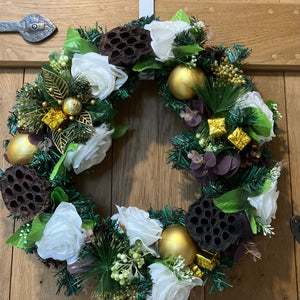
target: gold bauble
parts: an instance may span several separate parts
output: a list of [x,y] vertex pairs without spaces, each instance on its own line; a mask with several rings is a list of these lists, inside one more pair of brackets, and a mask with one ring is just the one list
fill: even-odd
[[174,68],[171,72],[169,76],[168,81],[169,88],[174,97],[180,100],[189,100],[196,96],[192,89],[197,87],[198,85],[202,86],[205,84],[206,78],[205,74],[200,68],[196,67],[189,66],[183,65],[179,65]]
[[163,259],[168,257],[172,258],[173,257],[178,257],[180,254],[185,260],[185,265],[187,266],[194,262],[197,252],[197,247],[195,243],[190,236],[185,226],[179,225],[175,225],[169,227],[163,231],[161,238],[158,243],[158,250],[160,255]]
[[68,115],[75,116],[79,114],[81,114],[80,113],[82,109],[82,105],[81,101],[75,98],[70,97],[65,99],[62,105],[62,109],[65,114]]
[[34,154],[38,149],[38,147],[30,143],[28,138],[29,134],[25,133],[20,133],[12,138],[9,143],[8,145],[6,154],[11,164],[15,164],[19,163],[28,164],[31,160],[33,158]]

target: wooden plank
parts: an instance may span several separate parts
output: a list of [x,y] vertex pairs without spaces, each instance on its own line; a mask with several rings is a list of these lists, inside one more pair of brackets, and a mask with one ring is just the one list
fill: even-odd
[[[196,199],[194,194],[198,188],[194,180],[174,169],[166,163],[167,152],[171,147],[169,139],[186,129],[185,125],[173,112],[169,111],[163,107],[163,103],[159,103],[156,84],[152,81],[142,81],[138,90],[135,94],[133,98],[116,106],[119,111],[118,120],[120,122],[130,124],[130,130],[123,138],[114,142],[113,151],[113,172],[112,187],[113,211],[116,212],[114,205],[127,206],[135,206],[147,210],[150,205],[155,209],[161,209],[165,205],[172,207],[183,207],[185,210]],[[204,295],[204,288],[194,290],[191,299],[203,299]]]
[[[10,293],[12,255],[13,251],[12,247],[5,244],[6,241],[13,232],[14,228],[14,222],[12,218],[7,218],[9,213],[2,201],[1,193],[0,196],[0,244],[0,250],[1,272],[0,281],[1,299],[9,299]],[[14,104],[15,94],[17,90],[21,85],[23,81],[23,70],[21,69],[10,70],[6,69],[0,69],[0,118],[1,122],[0,131],[1,141],[10,137],[6,124],[7,117],[9,116],[9,110]],[[4,150],[1,145],[0,154],[1,168],[6,168],[10,166],[3,158]]]
[[[79,297],[65,297],[62,289],[61,296],[56,296],[57,287],[56,285],[57,279],[52,276],[57,272],[53,267],[49,269],[40,262],[37,255],[26,255],[24,251],[16,248],[14,248],[12,269],[11,278],[11,296],[10,300],[17,300],[26,299],[37,300],[41,299],[46,300],[54,299],[61,300],[65,299],[76,300],[74,299],[80,300],[89,299],[89,296],[80,295]],[[34,69],[30,69],[25,72],[24,82],[33,82],[36,77],[36,75],[39,70]],[[17,228],[23,223],[21,222],[17,222],[16,227]],[[0,111],[7,112],[7,106]],[[19,89],[23,83],[19,82]],[[11,95],[10,99],[14,99],[14,95]]]
[[[300,94],[300,73],[286,73],[285,76],[286,98],[287,107],[288,123],[288,129],[289,145],[291,168],[291,183],[292,189],[293,211],[293,215],[300,215],[300,168],[299,169],[300,161],[300,146],[299,135],[300,121],[299,117],[300,111],[300,106],[299,102]],[[300,294],[300,289],[299,291],[300,283],[300,262],[300,247],[299,243],[295,240],[296,261],[297,275],[298,290],[298,294]]]
[[227,46],[234,42],[245,45],[254,51],[248,60],[249,64],[248,68],[257,69],[299,69],[300,65],[300,22],[299,13],[300,9],[299,5],[291,4],[275,4],[269,3],[265,4],[251,3],[228,3],[226,2],[218,3],[207,1],[198,1],[188,0],[183,3],[179,0],[175,0],[171,2],[167,0],[156,0],[155,10],[156,16],[161,16],[161,20],[169,20],[178,9],[183,8],[187,14],[196,16],[201,20],[205,20],[206,24],[212,28],[216,36],[214,44],[219,44],[225,41]]
[[70,1],[66,0],[58,1],[36,1],[24,0],[12,1],[0,0],[0,20],[5,21],[13,21],[18,22],[23,19],[27,14],[38,13],[43,15],[49,19],[57,26],[58,30],[52,37],[42,42],[34,44],[26,42],[18,33],[0,33],[0,66],[39,66],[42,61],[48,61],[48,55],[50,50],[61,51],[66,35],[66,31],[68,27],[78,28],[80,26],[89,26],[94,27],[96,22],[101,26],[111,28],[138,18],[138,0],[123,1],[117,0],[108,1],[100,0],[78,0]]
[[250,300],[279,299],[297,299],[297,289],[295,280],[296,276],[295,263],[294,242],[290,232],[289,221],[292,213],[292,209],[290,185],[290,174],[289,157],[287,131],[286,123],[290,120],[290,115],[286,112],[283,73],[254,73],[249,75],[254,77],[254,81],[264,100],[272,99],[280,103],[279,108],[284,118],[278,122],[279,127],[279,131],[276,139],[272,141],[271,146],[273,153],[273,157],[279,161],[283,160],[287,163],[287,167],[282,173],[278,187],[280,191],[276,220],[271,223],[274,228],[275,234],[271,239],[262,236],[254,240],[262,254],[262,260],[254,263],[251,258],[247,256],[237,265],[233,268],[229,274],[231,281],[234,286],[233,290],[229,288],[219,295],[211,296],[207,295],[207,299],[211,300],[224,299],[240,299],[242,294],[244,299]]

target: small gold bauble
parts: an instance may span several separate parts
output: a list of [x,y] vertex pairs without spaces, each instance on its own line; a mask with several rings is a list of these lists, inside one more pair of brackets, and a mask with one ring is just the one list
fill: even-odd
[[96,103],[96,101],[95,100],[91,100],[90,104],[93,105],[97,104]]
[[74,116],[71,115],[69,118],[72,122],[74,120]]
[[81,101],[75,98],[70,97],[65,99],[62,105],[62,109],[65,114],[68,115],[75,116],[79,114],[81,114],[80,113],[82,109],[82,105]]
[[59,100],[57,101],[58,105],[62,105],[63,103],[63,101],[61,100]]
[[169,76],[168,81],[169,88],[174,97],[180,100],[189,100],[196,96],[192,89],[197,87],[198,85],[203,86],[206,80],[206,77],[204,73],[200,68],[183,65],[179,65],[174,68],[171,72]]
[[47,102],[43,102],[42,105],[43,107],[47,107]]
[[38,147],[30,143],[28,138],[29,134],[25,133],[21,133],[13,137],[10,141],[8,145],[6,154],[10,163],[14,165],[19,163],[28,164],[31,160],[33,158],[34,154],[38,149]]
[[187,266],[194,262],[197,252],[197,247],[195,243],[190,236],[185,226],[179,225],[175,225],[169,227],[163,231],[161,238],[158,243],[158,250],[160,255],[163,259],[168,257],[172,258],[173,257],[178,257],[180,254],[185,260],[185,265]]

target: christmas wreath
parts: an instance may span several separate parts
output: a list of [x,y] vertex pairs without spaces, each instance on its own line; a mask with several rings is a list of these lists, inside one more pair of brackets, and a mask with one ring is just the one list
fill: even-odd
[[[225,271],[229,269],[247,253],[253,254],[255,260],[261,256],[252,240],[257,234],[272,235],[271,219],[275,217],[278,196],[277,182],[281,169],[281,164],[273,160],[266,144],[276,135],[276,122],[281,116],[274,101],[263,101],[250,79],[243,74],[242,63],[251,51],[235,43],[232,47],[212,46],[212,30],[196,17],[190,18],[180,9],[170,21],[163,22],[153,16],[140,19],[108,31],[101,28],[69,29],[62,53],[50,52],[50,64],[42,64],[41,72],[33,84],[25,84],[16,95],[17,103],[8,119],[8,126],[12,139],[4,142],[6,150],[5,157],[12,166],[1,170],[1,189],[3,200],[12,217],[23,219],[25,223],[8,239],[6,243],[38,255],[43,262],[57,266],[58,292],[65,285],[67,295],[79,294],[88,282],[92,282],[92,294],[98,299],[187,299],[192,287],[209,283],[212,292],[229,287]],[[170,208],[166,205],[161,211],[150,208],[148,212],[135,207],[117,207],[118,213],[104,220],[93,213],[93,203],[77,192],[72,183],[72,172],[81,173],[103,160],[114,138],[119,138],[126,133],[128,125],[115,124],[116,102],[129,98],[141,73],[158,81],[160,99],[186,123],[188,129],[171,139],[172,147],[168,154],[168,161],[175,168],[192,174],[199,185],[199,199],[190,206],[187,212],[180,208]]]

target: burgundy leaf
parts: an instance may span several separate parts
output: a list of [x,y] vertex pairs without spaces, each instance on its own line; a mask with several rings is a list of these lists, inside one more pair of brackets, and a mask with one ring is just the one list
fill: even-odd
[[210,168],[214,167],[216,164],[216,158],[213,152],[207,151],[204,155],[204,159],[206,163],[206,166]]
[[93,268],[92,265],[91,265],[94,260],[92,258],[88,257],[81,259],[72,264],[68,265],[67,264],[67,269],[71,275],[72,273],[73,275],[82,273],[90,270]]
[[6,162],[10,163],[10,162],[6,153],[3,154],[5,161],[6,159]]
[[43,139],[44,135],[44,132],[43,131],[39,131],[38,134],[34,133],[30,133],[28,137],[29,142],[32,144],[37,146]]
[[220,175],[224,175],[230,171],[231,166],[232,162],[231,157],[229,154],[222,154],[217,157],[217,161],[216,165],[213,170],[215,174]]

